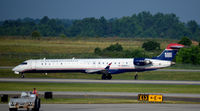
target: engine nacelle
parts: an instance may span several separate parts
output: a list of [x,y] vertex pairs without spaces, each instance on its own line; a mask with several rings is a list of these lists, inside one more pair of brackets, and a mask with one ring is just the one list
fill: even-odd
[[150,64],[151,64],[153,63],[149,60],[145,60],[144,58],[135,58],[133,64],[139,66],[144,66]]

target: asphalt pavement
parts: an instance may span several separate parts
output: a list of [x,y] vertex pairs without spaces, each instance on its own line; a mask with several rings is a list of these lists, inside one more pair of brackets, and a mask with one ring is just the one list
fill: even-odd
[[[134,93],[124,92],[77,92],[61,91],[53,91],[53,95],[60,96],[67,95],[71,96],[75,95],[79,96],[83,95],[81,96],[96,96],[94,95],[99,96],[117,96],[121,97],[125,96],[127,97],[138,96],[139,93],[133,92]],[[164,96],[165,97],[180,97],[195,98],[200,98],[200,94],[189,94],[173,93],[145,93],[148,94],[160,94]],[[2,94],[15,95],[20,95],[22,91],[0,91],[1,96]],[[39,95],[44,95],[45,91],[38,91]]]
[[[198,104],[42,104],[40,110],[41,111],[199,111],[200,107],[200,105]],[[0,111],[8,111],[8,105],[6,104],[0,104]]]
[[[75,92],[57,91],[53,91],[52,94],[53,94],[53,98],[115,98],[128,99],[137,100],[138,98],[138,94],[142,94],[140,93],[136,93],[120,92]],[[200,102],[200,94],[189,94],[173,93],[144,93],[146,94],[151,94],[156,95],[154,94],[163,95],[163,100],[166,101],[181,101],[196,102]],[[18,96],[19,97],[21,93],[21,91],[0,91],[0,95],[4,95],[5,94],[9,96],[10,97],[14,97]],[[39,91],[39,97],[44,97],[45,91]],[[49,92],[48,90],[47,92]]]
[[113,84],[166,84],[183,85],[200,85],[200,81],[177,81],[169,80],[171,81],[167,80],[97,80],[81,79],[53,79],[47,78],[49,79],[35,78],[22,78],[24,79],[20,78],[0,78],[0,82],[35,82],[52,83],[96,83]]

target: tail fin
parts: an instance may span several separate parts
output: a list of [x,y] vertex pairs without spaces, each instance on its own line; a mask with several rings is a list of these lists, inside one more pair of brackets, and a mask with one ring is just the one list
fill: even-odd
[[176,54],[180,48],[184,47],[184,45],[175,43],[170,43],[172,44],[169,44],[165,50],[158,56],[153,58],[154,59],[164,60],[168,61],[172,61],[174,58]]

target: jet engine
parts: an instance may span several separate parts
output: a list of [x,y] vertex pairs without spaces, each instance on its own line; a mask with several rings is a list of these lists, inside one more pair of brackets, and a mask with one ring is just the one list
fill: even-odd
[[140,66],[145,66],[146,65],[151,64],[153,63],[149,60],[145,60],[144,58],[135,58],[133,63],[135,64],[133,65]]

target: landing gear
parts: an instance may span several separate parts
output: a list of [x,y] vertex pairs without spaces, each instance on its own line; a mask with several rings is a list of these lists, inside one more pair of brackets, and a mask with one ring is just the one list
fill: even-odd
[[106,74],[102,74],[102,80],[106,80]]
[[111,74],[102,74],[102,80],[111,80],[112,78]]
[[20,73],[20,77],[23,78],[25,77],[24,73]]
[[136,79],[137,81],[138,77],[137,71],[134,77],[135,81]]

